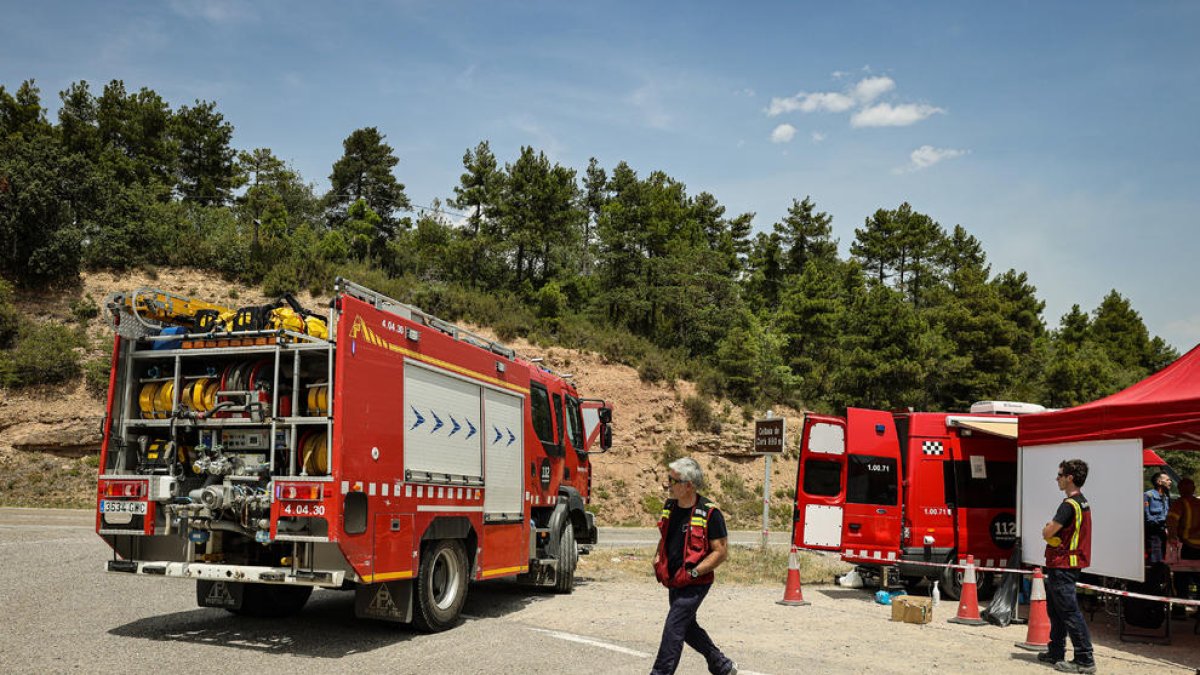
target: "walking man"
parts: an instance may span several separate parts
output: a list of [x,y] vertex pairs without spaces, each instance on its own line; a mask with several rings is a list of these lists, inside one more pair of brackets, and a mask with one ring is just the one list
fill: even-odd
[[736,664],[723,654],[697,622],[697,613],[715,578],[714,571],[727,558],[728,546],[727,531],[723,517],[715,504],[702,497],[697,491],[703,487],[703,475],[699,465],[693,458],[682,458],[669,464],[669,498],[664,505],[659,525],[660,541],[654,561],[655,577],[669,589],[669,609],[652,675],[667,675],[675,672],[685,643],[700,653],[707,662],[709,672],[715,675],[735,675],[737,670]]
[[[1056,479],[1058,487],[1066,496],[1050,522],[1045,525],[1042,535],[1047,544],[1045,552],[1047,573],[1046,586],[1051,631],[1047,652],[1038,655],[1039,661],[1055,664],[1057,671],[1078,673],[1095,673],[1096,669],[1089,631],[1077,604],[1076,586],[1081,570],[1090,564],[1092,522],[1089,504],[1080,490],[1088,476],[1088,466],[1083,460],[1071,459],[1060,463]],[[1074,659],[1066,662],[1065,643],[1069,634],[1074,652]]]
[[1172,482],[1170,476],[1164,471],[1157,471],[1152,478],[1152,488],[1144,493],[1144,512],[1146,543],[1149,563],[1155,563],[1162,562],[1165,548],[1167,518],[1171,503],[1169,492]]

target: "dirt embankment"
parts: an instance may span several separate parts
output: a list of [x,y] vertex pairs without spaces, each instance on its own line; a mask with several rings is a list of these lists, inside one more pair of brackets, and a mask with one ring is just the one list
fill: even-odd
[[[754,413],[722,401],[710,402],[715,423],[709,430],[690,430],[683,402],[697,392],[692,382],[648,383],[640,380],[634,368],[609,362],[599,355],[557,347],[540,347],[519,339],[509,343],[524,357],[542,357],[546,366],[560,373],[571,373],[582,394],[612,402],[614,409],[614,448],[607,453],[594,456],[593,509],[602,525],[650,525],[655,521],[664,491],[665,463],[674,457],[695,456],[707,472],[705,494],[721,504],[735,528],[758,528],[761,524],[764,460],[750,453]],[[0,505],[91,507],[104,401],[88,392],[81,379],[71,385],[4,392],[0,396]],[[78,291],[23,296],[18,303],[22,311],[35,320],[61,322],[65,329],[86,331],[88,347],[80,349],[84,360],[100,357],[111,346],[111,332],[102,315],[78,325],[72,308],[88,301],[102,308],[107,293],[149,287],[235,306],[260,304],[268,300],[256,289],[236,287],[214,275],[190,270],[163,270],[152,276],[140,271],[119,276],[106,273],[86,274]],[[770,482],[772,528],[789,527],[796,470],[795,457],[774,458]],[[775,413],[789,418],[789,431],[794,438],[800,417],[796,411],[776,408]],[[311,308],[322,307],[329,299],[302,295],[299,301]],[[467,327],[489,336],[487,327]]]

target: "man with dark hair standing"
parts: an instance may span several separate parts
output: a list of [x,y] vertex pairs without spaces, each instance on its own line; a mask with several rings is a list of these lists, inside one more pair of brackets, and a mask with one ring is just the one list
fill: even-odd
[[[1045,525],[1042,534],[1047,544],[1045,552],[1047,573],[1046,588],[1051,629],[1047,652],[1037,655],[1039,661],[1055,664],[1057,671],[1078,673],[1096,673],[1096,668],[1088,628],[1078,607],[1076,586],[1081,570],[1090,564],[1092,522],[1089,504],[1080,491],[1088,476],[1088,466],[1083,460],[1071,459],[1060,463],[1056,479],[1058,487],[1066,496],[1050,522]],[[1065,641],[1069,633],[1075,655],[1072,661],[1065,661]]]
[[1162,562],[1166,537],[1166,524],[1171,501],[1169,493],[1172,481],[1168,473],[1162,470],[1155,472],[1151,480],[1152,488],[1144,493],[1144,511],[1146,546],[1149,563],[1155,563]]
[[697,612],[715,578],[713,572],[727,557],[727,532],[723,517],[716,505],[697,494],[703,486],[703,477],[699,464],[692,458],[683,458],[670,463],[668,488],[670,497],[664,505],[659,525],[660,541],[654,564],[656,579],[669,589],[670,605],[652,675],[666,675],[676,672],[685,642],[705,658],[709,672],[715,675],[733,675],[737,673],[737,665],[720,651],[696,620]]

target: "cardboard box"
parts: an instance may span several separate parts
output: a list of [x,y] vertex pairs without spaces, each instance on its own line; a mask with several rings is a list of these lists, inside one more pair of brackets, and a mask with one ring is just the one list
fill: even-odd
[[932,599],[927,597],[902,595],[892,598],[892,621],[899,621],[917,624],[929,623],[932,619],[933,612]]

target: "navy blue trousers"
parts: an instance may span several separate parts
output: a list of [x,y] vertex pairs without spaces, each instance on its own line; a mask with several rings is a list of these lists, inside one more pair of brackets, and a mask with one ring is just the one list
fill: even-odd
[[700,627],[696,619],[698,610],[712,584],[669,589],[670,608],[664,626],[660,646],[651,675],[669,675],[676,672],[685,643],[701,654],[707,662],[709,672],[715,675],[722,675],[728,672],[733,664],[712,641],[704,629]]
[[1090,665],[1094,663],[1093,651],[1089,631],[1078,605],[1076,585],[1081,573],[1078,569],[1066,569],[1048,568],[1046,580],[1047,605],[1051,629],[1047,653],[1061,660],[1065,660],[1066,637],[1070,636],[1074,652],[1074,660],[1082,665]]

